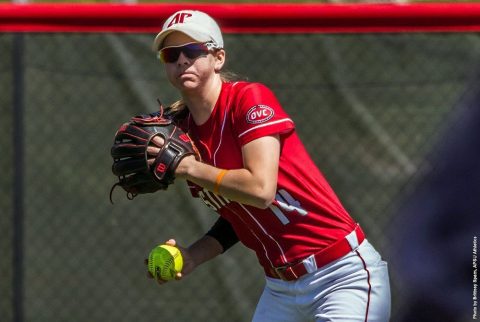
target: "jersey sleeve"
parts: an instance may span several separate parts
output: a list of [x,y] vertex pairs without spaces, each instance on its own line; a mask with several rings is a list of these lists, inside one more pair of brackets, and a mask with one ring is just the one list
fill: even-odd
[[242,146],[251,141],[264,136],[279,134],[284,134],[293,131],[295,126],[294,123],[283,109],[271,90],[264,85],[259,83],[250,83],[239,92],[236,99],[233,115],[234,133]]

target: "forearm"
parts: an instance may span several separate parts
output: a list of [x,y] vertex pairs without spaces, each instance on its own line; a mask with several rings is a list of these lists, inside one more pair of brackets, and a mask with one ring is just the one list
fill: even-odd
[[221,254],[223,252],[223,248],[221,244],[214,238],[206,235],[204,236],[188,247],[188,251],[193,260],[195,264],[195,267],[200,265],[205,262],[210,260]]
[[217,183],[217,179],[221,169],[193,160],[183,170],[183,178],[195,183],[208,190],[216,193],[217,189],[219,194],[231,200],[261,208],[267,208],[273,200],[275,189],[275,182],[263,182],[249,170],[244,168],[240,169],[229,170],[223,177],[220,184],[216,187]]

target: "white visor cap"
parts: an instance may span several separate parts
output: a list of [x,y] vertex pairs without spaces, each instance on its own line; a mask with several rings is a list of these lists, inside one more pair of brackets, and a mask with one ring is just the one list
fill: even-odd
[[173,32],[176,31],[182,32],[195,40],[199,42],[211,42],[213,48],[223,48],[224,45],[221,31],[218,25],[213,18],[203,12],[194,10],[183,10],[175,13],[168,18],[165,22],[160,33],[156,37],[153,44],[153,50],[158,51],[162,48],[163,42],[168,35]]

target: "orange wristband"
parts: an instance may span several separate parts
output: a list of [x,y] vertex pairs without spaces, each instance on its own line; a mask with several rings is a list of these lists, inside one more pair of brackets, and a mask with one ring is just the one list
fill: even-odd
[[212,191],[216,194],[219,194],[219,190],[221,183],[222,180],[225,175],[228,171],[229,170],[221,169],[216,178],[214,189],[214,191]]

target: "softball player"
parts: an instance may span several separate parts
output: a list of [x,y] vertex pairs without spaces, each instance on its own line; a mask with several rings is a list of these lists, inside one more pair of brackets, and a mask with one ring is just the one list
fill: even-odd
[[[200,198],[221,216],[208,233],[188,248],[181,248],[184,258],[184,268],[178,279],[202,263],[224,252],[239,240],[255,252],[266,276],[266,284],[253,318],[254,322],[296,321],[388,321],[390,313],[390,292],[387,265],[366,239],[361,227],[349,215],[322,174],[312,161],[295,131],[295,124],[282,108],[273,93],[264,85],[257,83],[227,81],[221,72],[226,56],[221,31],[215,21],[203,12],[184,10],[169,16],[154,42],[154,48],[163,62],[168,80],[180,92],[182,99],[171,107],[170,111],[195,143],[202,157],[201,162],[192,157],[184,157],[176,171],[176,176],[187,180],[193,196]],[[160,146],[164,143],[160,140],[156,143]],[[175,240],[167,241],[175,246]]]

